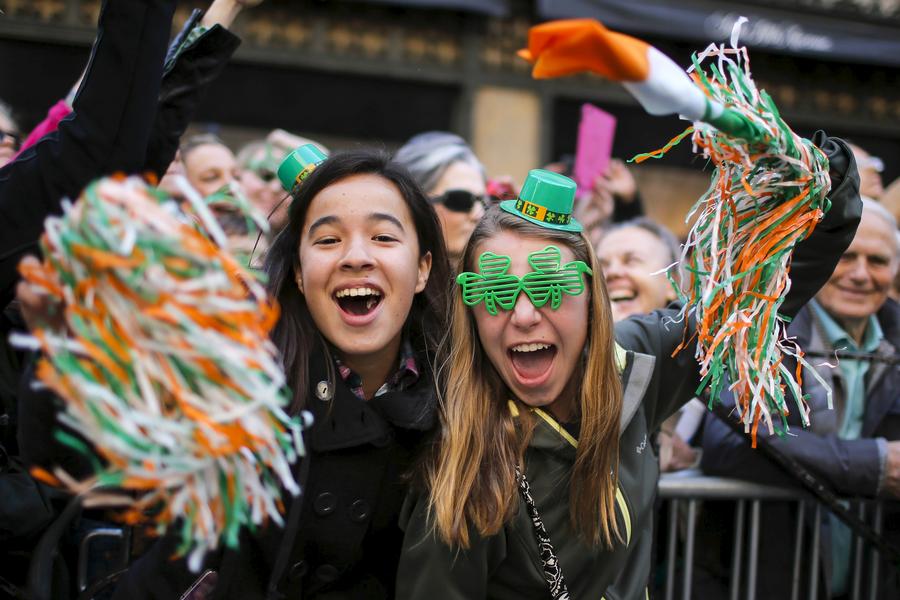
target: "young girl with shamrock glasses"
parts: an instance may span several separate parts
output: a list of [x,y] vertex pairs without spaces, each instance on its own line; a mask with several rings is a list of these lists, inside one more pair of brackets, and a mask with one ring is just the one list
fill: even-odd
[[[667,319],[677,313],[664,310],[614,323],[596,254],[571,216],[575,185],[570,179],[544,171],[532,171],[518,199],[490,208],[465,247],[442,364],[441,433],[430,456],[424,461],[420,493],[410,497],[403,518],[406,534],[398,577],[397,598],[491,599],[536,598],[644,598],[649,571],[653,508],[659,466],[647,438],[663,420],[694,395],[700,380],[691,347],[672,357],[673,350],[693,331]],[[852,238],[858,216],[858,201],[852,173],[843,161],[844,172],[835,174],[832,211],[795,253],[792,290],[781,312],[794,313],[823,284],[839,254]]]

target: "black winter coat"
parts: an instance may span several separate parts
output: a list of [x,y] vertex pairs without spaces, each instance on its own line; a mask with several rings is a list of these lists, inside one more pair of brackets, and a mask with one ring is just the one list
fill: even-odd
[[[324,356],[312,363],[308,407],[316,421],[304,435],[307,454],[293,470],[302,490],[301,500],[288,503],[285,529],[272,525],[260,532],[242,531],[239,548],[208,559],[205,569],[217,571],[217,583],[211,598],[252,600],[265,598],[375,600],[392,599],[402,540],[397,518],[407,490],[406,476],[421,446],[436,424],[436,402],[432,378],[424,373],[409,390],[389,392],[366,401],[357,398],[339,377],[329,384]],[[169,600],[178,599],[201,575],[188,573],[183,560],[169,560],[177,541],[168,536],[134,565],[121,582],[114,598]]]
[[28,431],[23,440],[17,417],[16,397],[23,361],[22,356],[8,345],[8,334],[22,325],[16,309],[10,305],[18,278],[16,267],[23,254],[34,252],[46,216],[60,212],[62,198],[76,196],[91,179],[111,171],[138,171],[143,164],[158,97],[164,55],[175,4],[174,0],[118,0],[105,3],[100,16],[98,35],[82,85],[74,101],[75,114],[63,120],[58,129],[24,152],[19,158],[0,169],[0,309],[4,310],[0,324],[0,440],[0,490],[13,483],[19,489],[13,501],[0,503],[0,546],[12,543],[6,535],[21,538],[38,533],[52,513],[44,495],[19,469],[9,469],[17,461],[20,445],[49,437],[53,420],[41,423],[38,431]]
[[[0,307],[6,307],[0,322],[0,498],[14,497],[16,501],[0,502],[0,546],[5,550],[22,541],[29,549],[35,546],[31,536],[38,535],[53,515],[49,492],[34,483],[19,464],[19,453],[27,464],[59,465],[75,476],[87,475],[91,467],[85,457],[60,444],[52,435],[57,422],[58,401],[49,390],[34,391],[31,386],[33,364],[25,370],[23,356],[8,345],[10,331],[23,328],[15,305],[10,303],[18,277],[15,267],[23,255],[36,252],[45,217],[61,212],[61,199],[76,197],[92,179],[117,171],[130,173],[151,172],[162,175],[175,155],[180,138],[195,113],[209,84],[219,75],[241,40],[218,24],[204,33],[162,70],[175,0],[117,0],[105,3],[100,18],[97,37],[82,84],[73,103],[74,113],[62,121],[59,127],[0,171]],[[185,27],[189,30],[201,16],[198,10]]]

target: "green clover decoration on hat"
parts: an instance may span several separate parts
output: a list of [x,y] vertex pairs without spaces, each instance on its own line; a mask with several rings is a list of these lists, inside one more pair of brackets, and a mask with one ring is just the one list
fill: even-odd
[[573,180],[560,174],[541,169],[533,169],[529,173],[517,199],[504,201],[499,204],[502,210],[521,217],[539,226],[550,229],[575,232],[582,232],[583,226],[571,216],[577,187]]
[[508,311],[514,309],[520,291],[524,291],[534,306],[540,308],[550,302],[551,309],[556,310],[561,304],[563,295],[578,295],[584,292],[585,284],[582,274],[593,275],[592,270],[582,260],[561,264],[561,252],[557,246],[549,245],[542,250],[529,254],[528,261],[533,270],[520,278],[507,272],[512,262],[509,256],[485,252],[479,257],[479,273],[464,272],[457,276],[457,283],[461,286],[463,302],[468,306],[475,306],[483,301],[488,314],[498,315],[498,308]]
[[292,152],[283,160],[278,168],[277,174],[286,192],[292,192],[295,186],[303,182],[317,166],[326,160],[327,156],[314,144],[309,143],[301,146]]

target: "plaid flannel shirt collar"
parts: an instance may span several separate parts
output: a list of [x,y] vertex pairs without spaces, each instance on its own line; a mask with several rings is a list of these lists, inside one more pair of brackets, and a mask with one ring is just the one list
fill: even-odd
[[[374,396],[377,397],[392,391],[407,389],[417,382],[420,373],[412,346],[408,339],[404,339],[401,348],[398,369],[376,392]],[[334,355],[334,362],[340,376],[356,397],[365,400],[361,377]]]

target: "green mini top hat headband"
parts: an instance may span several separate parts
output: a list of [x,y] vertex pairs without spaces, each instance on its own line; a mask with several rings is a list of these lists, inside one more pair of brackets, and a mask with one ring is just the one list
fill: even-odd
[[582,274],[594,275],[588,265],[582,261],[574,261],[561,265],[561,251],[557,246],[548,245],[545,249],[528,254],[528,263],[534,270],[520,277],[507,273],[511,263],[511,257],[487,252],[482,253],[479,259],[479,273],[465,272],[458,275],[457,282],[462,287],[462,299],[467,306],[474,306],[483,302],[488,313],[495,316],[498,312],[498,307],[504,310],[512,310],[515,306],[520,291],[524,291],[535,307],[541,308],[549,301],[553,310],[560,307],[563,294],[578,295],[584,292],[585,284]]
[[317,166],[326,160],[327,156],[316,146],[310,143],[302,145],[292,152],[283,160],[278,168],[277,174],[283,188],[288,192],[292,192],[295,186],[303,182]]
[[582,225],[571,216],[577,187],[573,180],[557,173],[541,169],[535,169],[530,171],[517,199],[504,201],[499,204],[502,210],[521,217],[537,225],[550,229],[575,232],[583,231]]

